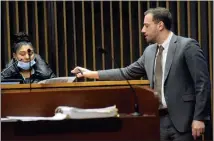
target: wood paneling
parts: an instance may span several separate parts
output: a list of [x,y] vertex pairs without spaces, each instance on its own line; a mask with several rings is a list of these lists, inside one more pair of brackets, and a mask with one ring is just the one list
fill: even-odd
[[[121,2],[116,2],[112,1],[108,2],[100,2],[96,1],[92,2],[74,2],[76,1],[51,2],[46,1],[40,2],[32,2],[28,1],[22,2],[2,2],[5,6],[2,10],[3,16],[2,23],[3,34],[2,37],[2,50],[4,53],[1,58],[2,66],[0,67],[4,68],[11,58],[11,48],[12,43],[11,36],[22,29],[19,27],[24,27],[24,30],[31,35],[34,46],[36,50],[49,64],[57,75],[58,76],[69,76],[72,68],[76,66],[88,67],[93,70],[100,69],[108,69],[117,67],[114,61],[108,61],[110,58],[103,54],[102,55],[97,52],[97,47],[101,47],[109,51],[111,58],[115,59],[119,66],[125,66],[133,62],[142,55],[143,52],[147,45],[144,41],[142,36],[141,29],[143,26],[143,20],[145,7],[165,6],[170,9],[174,20],[173,25],[174,33],[183,36],[187,36],[196,39],[200,44],[205,53],[206,58],[209,63],[210,78],[212,79],[213,73],[212,65],[213,61],[213,56],[212,52],[213,48],[212,35],[213,35],[212,28],[213,19],[212,18],[212,6],[213,2],[194,2],[186,1],[188,2],[179,1],[175,2],[165,1],[158,1],[152,2],[148,1],[144,2]],[[204,12],[209,16],[205,17],[201,17],[201,12]],[[207,22],[207,27],[201,31],[204,24],[203,22]],[[181,11],[184,7],[187,13]],[[206,40],[202,35],[208,35]],[[19,10],[22,6],[25,10]],[[42,12],[38,11],[42,8]],[[202,10],[207,9],[206,12]]]

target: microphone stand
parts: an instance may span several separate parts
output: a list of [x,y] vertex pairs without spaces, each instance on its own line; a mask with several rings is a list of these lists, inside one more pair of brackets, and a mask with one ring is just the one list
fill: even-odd
[[30,59],[29,63],[30,69],[30,75],[29,79],[30,83],[29,82],[30,86],[30,93],[31,91],[31,70],[32,72],[31,68],[32,70],[31,65],[31,50],[30,49],[26,50],[28,51],[29,59]]
[[[125,80],[126,80],[129,86],[134,94],[134,102],[135,102],[134,106],[134,110],[135,112],[130,115],[136,116],[140,116],[141,114],[139,111],[139,107],[137,95],[135,90],[129,82],[127,78],[125,76],[121,69],[114,58],[111,56],[110,55],[110,59],[113,60],[117,67],[119,68],[120,72]],[[100,53],[105,53],[103,54],[109,55],[107,51],[102,48],[98,47],[100,48],[97,48]]]

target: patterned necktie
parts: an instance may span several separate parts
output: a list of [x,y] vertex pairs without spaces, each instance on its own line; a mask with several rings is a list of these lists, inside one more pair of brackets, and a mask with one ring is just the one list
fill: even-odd
[[154,88],[158,95],[159,99],[160,106],[159,108],[163,107],[162,106],[162,103],[161,98],[162,92],[161,94],[162,90],[161,92],[162,86],[162,73],[163,75],[162,68],[162,53],[164,49],[163,46],[159,45],[161,46],[158,46],[158,54],[156,58],[156,62],[155,73],[155,77]]

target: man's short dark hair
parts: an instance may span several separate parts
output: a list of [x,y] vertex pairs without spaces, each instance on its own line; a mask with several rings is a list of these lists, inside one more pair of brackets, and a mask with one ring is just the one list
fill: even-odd
[[158,7],[156,8],[151,8],[147,10],[144,14],[145,15],[146,15],[150,13],[153,15],[153,21],[157,23],[161,21],[163,22],[166,28],[166,29],[170,30],[171,29],[172,19],[171,13],[170,13],[168,9],[162,7]]

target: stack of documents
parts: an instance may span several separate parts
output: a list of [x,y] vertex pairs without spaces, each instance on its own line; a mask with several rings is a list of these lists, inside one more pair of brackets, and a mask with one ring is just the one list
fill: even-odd
[[112,106],[104,108],[90,109],[84,109],[72,107],[64,106],[58,106],[55,111],[55,115],[52,117],[38,117],[14,116],[8,116],[5,118],[1,118],[1,121],[4,122],[8,122],[20,120],[23,121],[30,121],[47,120],[56,120],[73,119],[81,119],[98,118],[102,118],[115,117],[119,117],[118,110],[116,107],[117,106]]
[[63,115],[66,115],[66,118],[71,119],[77,119],[94,118],[100,118],[111,117],[115,117],[119,116],[118,111],[118,109],[114,106],[104,108],[92,109],[85,109],[70,107],[64,106],[60,106],[56,108],[55,112],[56,114],[59,113]]

